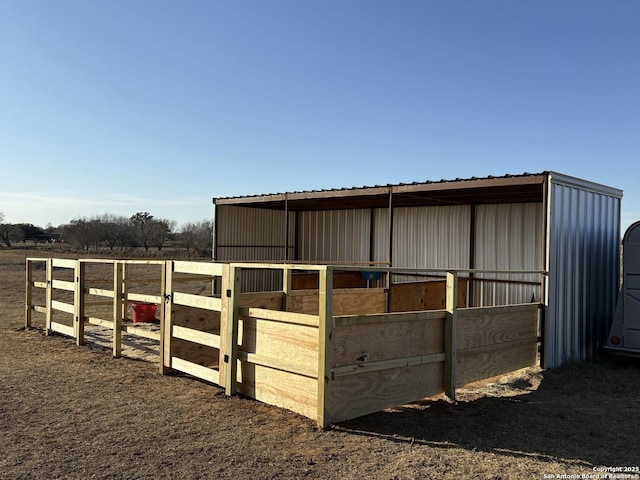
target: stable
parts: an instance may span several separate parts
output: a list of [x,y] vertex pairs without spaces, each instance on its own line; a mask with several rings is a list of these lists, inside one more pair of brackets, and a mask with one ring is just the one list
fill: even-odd
[[[220,262],[256,262],[361,266],[360,279],[353,275],[335,276],[334,289],[340,281],[348,288],[360,281],[375,282],[386,291],[386,311],[407,311],[401,304],[414,284],[422,284],[416,303],[424,310],[431,309],[424,280],[438,282],[437,274],[419,278],[407,271],[376,277],[375,268],[460,271],[462,299],[466,307],[476,307],[539,302],[545,305],[540,335],[542,340],[541,362],[543,367],[555,367],[567,362],[587,359],[603,346],[616,303],[619,287],[619,258],[621,190],[547,170],[543,173],[420,182],[404,184],[257,195],[213,199],[215,213],[214,260]],[[263,291],[282,282],[272,271],[256,271],[255,275],[243,277],[243,291]],[[301,274],[295,282],[303,284],[308,278]],[[366,267],[371,269],[371,278],[366,277]]]

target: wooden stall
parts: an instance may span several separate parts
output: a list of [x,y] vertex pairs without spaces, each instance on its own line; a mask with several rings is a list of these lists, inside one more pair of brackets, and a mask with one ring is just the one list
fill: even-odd
[[[237,393],[311,417],[321,427],[444,392],[453,399],[458,386],[537,364],[538,328],[542,305],[538,303],[465,309],[467,280],[457,271],[439,271],[444,280],[394,285],[395,291],[372,284],[347,286],[357,281],[358,266],[255,264],[170,261],[153,262],[148,266],[156,270],[158,293],[133,293],[132,286],[151,280],[128,277],[134,261],[102,261],[111,270],[110,286],[91,286],[93,280],[87,276],[88,260],[27,259],[26,327],[33,325],[32,311],[43,313],[46,332],[53,331],[75,338],[78,344],[84,343],[83,325],[96,324],[113,329],[113,354],[119,356],[122,333],[135,334],[140,328],[123,322],[126,303],[132,299],[154,302],[160,307],[158,337],[159,361],[162,374],[179,371],[223,387],[228,395]],[[256,269],[281,271],[282,289],[270,292],[241,292],[243,273]],[[97,303],[110,308],[110,319],[97,318],[87,314],[91,298],[108,298]],[[46,264],[46,281],[35,281],[31,270],[35,261]],[[72,315],[65,324],[51,320],[54,310]],[[34,289],[45,289],[45,305],[34,304]],[[55,288],[69,293],[67,302],[53,299]],[[60,280],[55,277],[65,269],[73,271],[73,279]],[[336,272],[341,281],[338,289],[333,280]],[[387,268],[377,268],[384,275],[392,272]],[[404,270],[404,274],[418,273]]]

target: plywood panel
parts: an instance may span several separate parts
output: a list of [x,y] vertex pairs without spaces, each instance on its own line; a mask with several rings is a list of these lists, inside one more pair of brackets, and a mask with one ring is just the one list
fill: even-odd
[[[387,301],[385,289],[333,289],[333,315],[367,314],[382,313],[386,312],[386,303]],[[298,291],[292,291],[290,295],[290,304],[292,311],[296,312],[318,315],[318,290],[300,290]]]
[[[391,288],[390,303],[390,311],[396,312],[431,310],[439,310],[445,308],[445,299],[446,281],[433,281],[431,282],[417,282],[393,284]],[[462,308],[466,306],[467,298],[467,279],[459,279],[458,284],[457,307]]]
[[241,293],[239,303],[240,307],[262,308],[274,310],[283,310],[283,300],[284,296],[283,292],[279,292],[274,292]]
[[239,362],[237,377],[237,392],[260,401],[296,412],[310,418],[315,418],[317,413],[317,379],[307,377],[259,365],[252,364],[245,362]]
[[486,345],[490,345],[537,337],[538,304],[530,304],[517,306],[458,309],[458,336],[457,349],[462,350]]
[[526,367],[535,366],[537,362],[537,337],[525,340],[499,344],[487,347],[460,351],[457,352],[458,373],[457,382],[458,386],[504,374]]
[[444,352],[443,336],[444,328],[444,320],[435,318],[417,321],[409,321],[342,326],[334,328],[332,343],[333,348],[332,357],[333,361],[332,366],[349,365],[353,364],[439,353]]
[[[362,279],[360,272],[338,272],[333,274],[333,282],[334,288],[363,288],[367,287],[367,281]],[[292,276],[292,290],[313,290],[319,288],[319,274],[317,273],[294,273]]]
[[340,377],[331,382],[331,396],[330,407],[332,423],[354,418],[394,406],[404,404],[441,393],[443,389],[443,362],[437,362],[420,365],[359,374]]
[[239,350],[245,352],[271,358],[281,359],[287,362],[303,366],[317,372],[318,356],[318,327],[295,325],[252,318],[242,318],[239,323],[239,332],[238,336]]

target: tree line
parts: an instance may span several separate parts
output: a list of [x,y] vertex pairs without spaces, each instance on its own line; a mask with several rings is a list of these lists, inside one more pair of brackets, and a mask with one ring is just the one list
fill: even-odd
[[55,228],[50,226],[44,229],[30,224],[9,224],[4,222],[4,215],[0,211],[0,243],[7,247],[11,247],[18,243],[30,241],[37,243],[61,242],[69,245],[73,248],[85,251],[94,250],[125,250],[141,247],[146,251],[153,249],[160,251],[169,244],[173,247],[186,249],[190,253],[206,256],[211,256],[213,224],[210,220],[185,223],[178,228],[175,221],[155,217],[148,212],[138,212],[130,217],[108,214],[73,219],[68,223]]

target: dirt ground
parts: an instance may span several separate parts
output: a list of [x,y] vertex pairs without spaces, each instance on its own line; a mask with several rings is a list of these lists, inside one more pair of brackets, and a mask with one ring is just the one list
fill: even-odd
[[108,349],[92,344],[77,348],[72,340],[61,336],[45,337],[41,328],[24,330],[24,255],[43,256],[42,252],[0,251],[0,479],[196,479],[221,478],[250,479],[295,478],[350,479],[489,479],[548,478],[608,478],[594,467],[640,467],[640,367],[638,362],[601,357],[594,361],[542,372],[529,369],[485,386],[462,390],[455,405],[442,397],[399,407],[319,430],[311,420],[287,411],[239,397],[228,398],[216,387],[185,376],[160,376],[158,364],[129,358],[114,359]]

